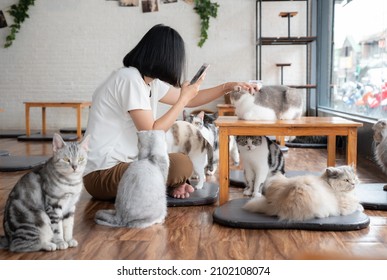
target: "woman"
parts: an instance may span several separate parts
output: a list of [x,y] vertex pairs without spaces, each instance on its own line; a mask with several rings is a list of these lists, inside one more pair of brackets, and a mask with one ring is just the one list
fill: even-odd
[[[133,50],[128,53],[123,60],[124,67],[113,72],[96,90],[93,96],[86,134],[90,134],[89,157],[84,177],[85,188],[94,198],[104,200],[114,199],[116,195],[118,184],[123,174],[131,162],[136,159],[138,153],[136,132],[142,130],[168,130],[176,120],[185,107],[196,107],[207,103],[232,90],[234,86],[238,85],[250,91],[254,90],[253,85],[233,82],[220,85],[216,87],[204,90],[198,90],[205,76],[201,76],[197,82],[191,85],[187,82],[181,84],[182,77],[185,65],[185,52],[184,41],[174,29],[160,24],[155,26],[148,31]],[[192,163],[186,154],[170,154],[170,167],[167,183],[169,195],[176,198],[187,198],[194,188],[187,182],[193,171]],[[170,109],[163,115],[156,119],[158,101],[170,105]]]

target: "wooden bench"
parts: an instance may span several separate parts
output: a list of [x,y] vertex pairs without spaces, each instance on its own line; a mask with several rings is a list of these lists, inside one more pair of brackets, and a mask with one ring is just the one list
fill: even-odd
[[24,102],[25,106],[25,111],[26,133],[27,137],[31,135],[30,122],[30,107],[41,107],[42,111],[42,134],[45,135],[46,133],[46,107],[57,108],[63,108],[65,107],[70,108],[76,108],[77,128],[77,135],[78,139],[82,139],[81,113],[83,108],[91,106],[91,102],[85,101],[73,101],[69,102]]
[[328,152],[327,159],[327,166],[335,166],[336,154],[336,136],[347,136],[346,157],[347,164],[353,164],[356,168],[357,160],[357,128],[362,126],[362,123],[355,122],[337,117],[305,117],[295,120],[265,121],[250,121],[240,120],[235,116],[221,116],[214,122],[219,128],[219,183],[220,187],[219,196],[219,204],[221,205],[228,201],[229,195],[229,135],[267,135],[290,136],[327,136],[328,140],[327,148]]

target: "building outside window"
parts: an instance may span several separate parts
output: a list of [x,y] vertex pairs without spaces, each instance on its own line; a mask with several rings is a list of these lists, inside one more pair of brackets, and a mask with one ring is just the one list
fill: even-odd
[[332,53],[332,64],[330,106],[332,109],[356,115],[364,116],[377,119],[382,118],[387,118],[387,12],[387,0],[336,0],[334,7],[334,41]]

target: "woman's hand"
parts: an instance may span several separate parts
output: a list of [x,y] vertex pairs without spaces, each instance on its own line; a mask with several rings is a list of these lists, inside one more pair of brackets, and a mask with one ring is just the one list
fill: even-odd
[[261,86],[260,85],[256,83],[242,82],[228,82],[224,84],[223,83],[223,87],[226,94],[227,93],[234,90],[235,87],[241,87],[241,89],[248,91],[251,93],[258,92]]
[[205,72],[194,84],[190,84],[188,81],[184,82],[182,86],[180,91],[180,95],[179,99],[182,100],[185,106],[193,99],[196,97],[199,91],[201,85],[205,77]]

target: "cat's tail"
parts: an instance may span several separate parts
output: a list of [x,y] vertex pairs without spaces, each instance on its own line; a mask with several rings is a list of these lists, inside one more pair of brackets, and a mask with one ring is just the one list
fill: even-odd
[[110,209],[108,210],[98,210],[96,213],[95,218],[95,222],[100,225],[108,226],[113,227],[121,227],[119,220],[116,215],[116,210]]
[[249,200],[242,208],[250,212],[265,213],[267,212],[268,206],[267,200],[265,196],[261,196],[259,197],[255,197]]
[[7,238],[5,237],[7,236],[0,236],[0,249],[8,249],[9,247],[9,243]]

